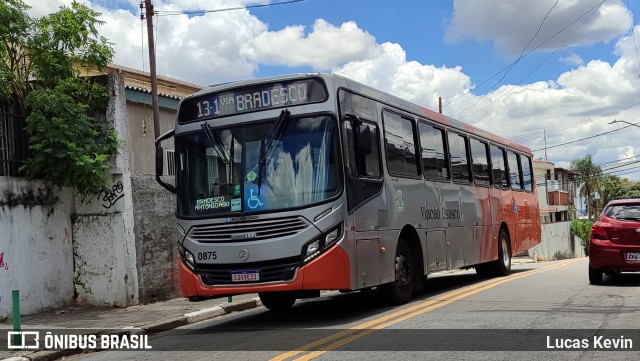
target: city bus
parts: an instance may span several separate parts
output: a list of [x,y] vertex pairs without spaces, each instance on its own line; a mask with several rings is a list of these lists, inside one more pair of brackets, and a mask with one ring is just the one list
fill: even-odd
[[[424,289],[427,275],[439,271],[474,268],[480,277],[509,275],[512,255],[523,252],[541,242],[540,215],[530,148],[336,74],[299,74],[230,83],[210,87],[180,100],[175,129],[156,139],[156,180],[176,195],[177,239],[181,293],[191,300],[257,292],[263,305],[273,310],[290,308],[297,299],[318,297],[323,290],[356,291],[372,290],[393,304],[408,303],[414,292]],[[174,137],[175,185],[163,177],[163,141]]]

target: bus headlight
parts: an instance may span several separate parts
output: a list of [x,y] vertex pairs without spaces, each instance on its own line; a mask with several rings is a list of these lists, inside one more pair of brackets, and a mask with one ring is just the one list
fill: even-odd
[[325,248],[330,246],[338,240],[339,240],[342,234],[342,223],[327,233],[325,237],[324,246]]
[[311,260],[320,254],[320,246],[321,240],[319,239],[310,243],[306,246],[306,250],[305,254],[304,263],[305,263]]
[[184,261],[185,265],[192,270],[194,270],[195,266],[195,259],[192,253],[185,249],[185,247],[180,243],[178,243],[178,251],[182,260]]
[[303,247],[303,263],[307,263],[318,256],[325,250],[337,242],[342,236],[342,223],[341,223],[323,235],[321,237],[310,242]]
[[185,249],[185,262],[187,266],[193,270],[195,267],[195,259],[192,253]]

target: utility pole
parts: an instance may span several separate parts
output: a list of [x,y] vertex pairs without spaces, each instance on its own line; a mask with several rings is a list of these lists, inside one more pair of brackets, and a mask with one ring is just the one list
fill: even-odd
[[160,126],[158,100],[157,82],[156,65],[156,59],[154,38],[153,31],[153,21],[154,9],[152,4],[152,0],[145,0],[144,4],[146,12],[147,27],[148,33],[148,43],[150,66],[151,87],[154,133],[154,138],[157,139],[160,135]]

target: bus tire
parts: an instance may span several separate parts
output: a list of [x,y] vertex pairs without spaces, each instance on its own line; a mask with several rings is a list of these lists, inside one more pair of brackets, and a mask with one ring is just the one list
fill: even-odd
[[498,259],[494,261],[477,265],[475,267],[477,275],[483,278],[506,276],[510,274],[511,268],[511,260],[512,256],[511,252],[510,239],[507,232],[502,228],[499,233],[498,244]]
[[501,229],[499,233],[499,237],[498,242],[499,242],[498,255],[499,256],[495,266],[495,274],[500,277],[509,275],[511,271],[512,254],[511,249],[510,239],[508,234],[505,229]]
[[381,286],[381,290],[384,298],[390,303],[396,305],[407,303],[411,299],[413,292],[415,280],[415,267],[410,248],[404,239],[400,238],[397,245],[394,265],[395,281]]
[[264,293],[259,293],[259,297],[261,302],[267,309],[275,311],[284,310],[292,307],[296,300],[295,294],[288,292],[266,292]]

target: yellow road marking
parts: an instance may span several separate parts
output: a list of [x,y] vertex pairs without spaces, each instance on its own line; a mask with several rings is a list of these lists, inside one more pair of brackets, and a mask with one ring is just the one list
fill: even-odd
[[291,351],[272,358],[270,361],[282,361],[312,349],[326,344],[337,339],[342,339],[324,347],[319,351],[314,351],[308,354],[295,359],[296,360],[309,360],[377,331],[411,318],[437,309],[459,300],[501,284],[542,272],[565,266],[580,260],[580,258],[558,264],[538,269],[522,274],[513,274],[507,277],[490,280],[449,293],[421,303],[355,326],[307,344],[299,348],[295,351]]

